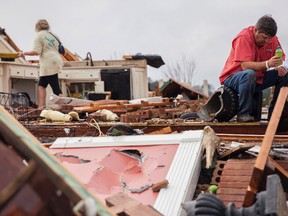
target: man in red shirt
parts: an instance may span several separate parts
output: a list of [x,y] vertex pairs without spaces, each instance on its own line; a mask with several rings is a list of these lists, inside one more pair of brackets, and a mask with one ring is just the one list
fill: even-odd
[[237,122],[250,122],[255,121],[253,114],[253,98],[254,94],[275,85],[275,89],[273,99],[270,104],[268,118],[269,119],[271,115],[281,87],[288,85],[287,71],[286,67],[282,65],[282,60],[285,60],[285,55],[283,51],[283,58],[275,56],[276,47],[281,45],[276,35],[277,31],[277,25],[274,19],[269,15],[265,15],[258,20],[255,26],[251,26],[242,30],[234,39],[232,42],[232,49],[219,78],[221,84],[234,90],[239,96],[239,104],[237,118]]

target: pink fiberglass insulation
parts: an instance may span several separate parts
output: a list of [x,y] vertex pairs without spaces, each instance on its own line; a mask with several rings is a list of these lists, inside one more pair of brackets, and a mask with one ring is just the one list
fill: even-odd
[[[149,187],[153,184],[161,181],[165,179],[178,147],[176,143],[175,145],[136,146],[122,147],[106,147],[54,149],[49,149],[49,152],[59,159],[59,161],[87,187],[91,193],[104,202],[105,202],[105,198],[113,195],[119,192],[127,192],[128,195],[146,205],[153,205],[157,197],[158,193],[152,191]],[[148,189],[141,192],[135,192],[147,187]]]

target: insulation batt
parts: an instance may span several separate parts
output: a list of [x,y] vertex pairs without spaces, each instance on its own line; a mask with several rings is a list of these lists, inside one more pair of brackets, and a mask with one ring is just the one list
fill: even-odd
[[119,119],[119,116],[118,118],[117,114],[114,113],[109,110],[105,109],[101,109],[103,110],[99,110],[96,112],[106,115],[106,120],[111,121],[115,121]]
[[215,151],[216,150],[218,151],[220,145],[220,141],[219,137],[215,134],[214,130],[209,126],[205,126],[203,135],[204,135],[202,143],[203,143],[203,147],[206,151],[206,167],[207,169],[211,167],[212,166],[212,162]]
[[72,119],[72,117],[70,115],[66,114],[64,114],[58,111],[48,110],[42,110],[40,114],[40,116],[53,121],[71,121]]

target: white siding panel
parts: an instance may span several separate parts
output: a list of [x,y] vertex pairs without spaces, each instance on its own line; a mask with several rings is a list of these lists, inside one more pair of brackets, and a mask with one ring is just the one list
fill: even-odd
[[200,174],[201,166],[202,146],[201,137],[197,137],[200,139],[196,140],[183,139],[180,144],[166,178],[168,180],[169,184],[167,188],[160,191],[156,201],[154,207],[155,208],[164,215],[167,216],[186,215],[185,211],[182,209],[181,204],[182,203],[189,200],[192,200],[198,180]]

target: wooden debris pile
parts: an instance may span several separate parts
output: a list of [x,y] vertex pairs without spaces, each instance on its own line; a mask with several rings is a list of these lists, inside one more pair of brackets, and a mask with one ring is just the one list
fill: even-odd
[[96,111],[103,110],[109,110],[119,116],[119,121],[125,123],[133,123],[144,122],[148,120],[156,118],[163,119],[179,119],[182,114],[189,112],[196,112],[202,107],[206,100],[198,100],[188,101],[184,100],[178,101],[172,100],[168,98],[164,98],[159,102],[154,102],[142,101],[136,104],[132,104],[127,101],[116,101],[112,100],[96,101],[92,103],[84,104],[62,105],[60,109],[66,112],[73,110],[79,113],[80,115],[84,113],[88,113],[88,122],[92,119],[99,121],[110,121]]

